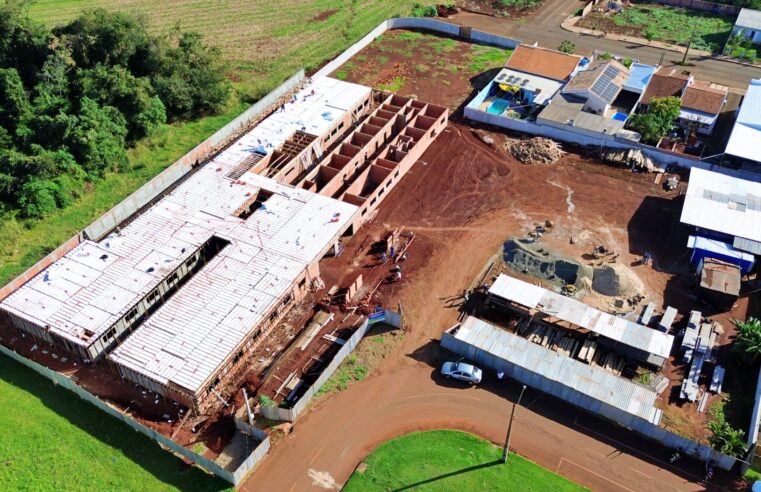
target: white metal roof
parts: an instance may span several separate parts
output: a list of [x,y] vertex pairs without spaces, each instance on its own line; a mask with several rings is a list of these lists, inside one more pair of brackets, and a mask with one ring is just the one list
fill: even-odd
[[761,241],[761,183],[749,181],[719,173],[692,167],[690,174],[689,183],[680,219],[682,223],[755,241]]
[[326,77],[314,78],[310,85],[296,95],[293,102],[284,103],[283,111],[277,110],[236,142],[226,151],[227,157],[239,163],[251,152],[268,153],[272,152],[297,130],[317,136],[322,136],[334,121],[343,117],[345,113],[363,98],[370,94],[371,88],[364,86]]
[[761,30],[761,11],[748,8],[742,8],[735,23],[735,26],[745,28],[753,29],[757,30]]
[[501,274],[489,289],[490,294],[494,295],[529,308],[534,309],[558,319],[563,320],[639,350],[665,358],[668,358],[673,342],[673,336],[598,310],[579,301],[547,290],[507,275]]
[[[204,231],[204,219],[213,222],[215,234],[231,242],[110,355],[111,360],[164,384],[171,382],[194,392],[213,374],[237,344],[244,339],[305,271],[307,265],[319,257],[351,219],[358,207],[331,198],[280,184],[249,172],[239,179],[247,184],[231,185],[229,180],[218,181],[223,172],[208,166],[190,179],[199,185],[183,187],[184,193],[171,194],[171,203],[201,203],[200,189],[216,197],[229,193],[244,197],[259,188],[275,193],[259,210],[244,221],[230,215],[210,218],[191,217],[191,232]],[[225,202],[216,198],[213,203]]]
[[467,317],[455,335],[458,340],[540,375],[556,384],[561,385],[631,414],[652,422],[657,420],[657,412],[655,407],[656,393],[644,387],[599,368],[588,365],[531,342],[474,317]]
[[[126,226],[98,242],[84,241],[5,299],[0,304],[2,308],[41,326],[49,325],[51,331],[80,345],[87,346],[115,323],[214,234],[235,243],[223,256],[237,254],[238,260],[244,263],[251,261],[267,262],[276,256],[288,265],[293,262],[303,268],[356,210],[354,206],[283,185],[249,173],[234,181],[224,176],[255,150],[244,142],[251,139],[251,135],[266,135],[276,147],[299,128],[300,118],[306,122],[310,132],[326,131],[329,123],[324,115],[328,112],[337,117],[370,92],[369,88],[321,76],[299,93],[295,102],[287,104],[285,112],[276,112]],[[266,202],[267,213],[257,212],[246,223],[233,215],[260,187],[274,191],[275,195]],[[281,129],[273,133],[261,133],[260,126]],[[333,213],[341,213],[339,222],[329,222]]]
[[761,120],[761,79],[752,79],[743,100],[725,151],[727,153],[742,158],[754,161],[761,162]]

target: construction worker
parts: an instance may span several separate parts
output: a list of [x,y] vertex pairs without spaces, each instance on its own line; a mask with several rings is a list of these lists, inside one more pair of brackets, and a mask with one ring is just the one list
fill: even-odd
[[397,282],[401,281],[402,277],[402,275],[401,270],[397,270],[394,275],[395,281]]

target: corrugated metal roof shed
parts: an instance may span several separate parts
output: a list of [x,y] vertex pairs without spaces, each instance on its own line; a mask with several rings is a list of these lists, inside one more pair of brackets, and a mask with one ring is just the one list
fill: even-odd
[[489,289],[490,294],[538,311],[597,333],[602,336],[645,352],[667,358],[673,344],[673,336],[646,327],[622,318],[600,311],[574,299],[547,290],[507,275],[501,274]]
[[681,216],[680,222],[705,229],[756,241],[761,241],[761,183],[750,181],[719,173],[693,167],[690,172],[689,183]]
[[625,412],[652,422],[657,413],[655,407],[656,393],[644,387],[599,368],[594,367],[564,356],[474,317],[467,317],[454,337],[471,346],[478,348],[517,366],[527,369],[561,387],[569,388]]
[[[97,243],[90,241],[83,242],[0,303],[3,309],[43,327],[49,325],[53,332],[85,347],[112,326],[213,235],[235,242],[236,246],[224,252],[244,263],[254,261],[277,265],[277,257],[303,268],[349,218],[358,207],[276,183],[248,172],[236,182],[224,176],[233,168],[256,150],[249,142],[257,135],[266,135],[276,147],[303,125],[318,135],[329,127],[330,123],[371,92],[370,88],[321,76],[296,95],[295,102],[285,104],[285,111],[276,112],[126,226]],[[248,201],[262,187],[276,194],[266,202],[266,212],[258,211],[251,220],[243,221],[232,214]],[[268,275],[262,274],[256,278],[271,289],[284,283],[291,270]],[[212,284],[224,281],[222,276],[212,276],[207,267],[204,272]],[[275,129],[273,133],[263,133],[260,127]],[[220,263],[215,269],[215,275],[225,268]],[[334,214],[340,214],[338,222],[331,222]]]
[[749,85],[739,110],[733,129],[726,147],[725,153],[753,161],[761,162],[761,152],[759,152],[759,142],[761,138],[761,79],[752,79]]

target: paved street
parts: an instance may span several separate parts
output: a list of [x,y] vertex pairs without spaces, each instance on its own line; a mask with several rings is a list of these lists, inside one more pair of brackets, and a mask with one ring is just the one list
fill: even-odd
[[[448,21],[462,25],[468,26],[491,33],[515,38],[526,44],[538,43],[542,46],[555,49],[563,40],[569,40],[576,44],[578,54],[589,54],[595,49],[605,50],[621,56],[627,56],[651,64],[657,64],[663,59],[663,66],[673,65],[672,61],[681,61],[683,55],[674,51],[670,51],[566,31],[559,25],[563,20],[585,4],[577,0],[547,0],[544,6],[532,17],[523,21],[514,22],[508,19],[492,17],[464,12],[453,17]],[[699,78],[741,89],[743,94],[750,78],[761,78],[761,68],[746,66],[699,56],[688,56],[688,60],[696,65],[682,68],[690,71]]]

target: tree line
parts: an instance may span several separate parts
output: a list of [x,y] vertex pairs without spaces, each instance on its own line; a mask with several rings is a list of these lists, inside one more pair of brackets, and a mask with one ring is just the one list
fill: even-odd
[[140,18],[127,14],[93,10],[64,25],[51,29],[30,19],[20,3],[8,1],[0,5],[0,214],[14,213],[22,217],[41,218],[72,202],[88,182],[127,166],[127,148],[136,141],[152,134],[164,123],[193,118],[220,111],[228,100],[230,90],[217,49],[204,44],[200,35],[177,28],[162,36],[149,36]]

